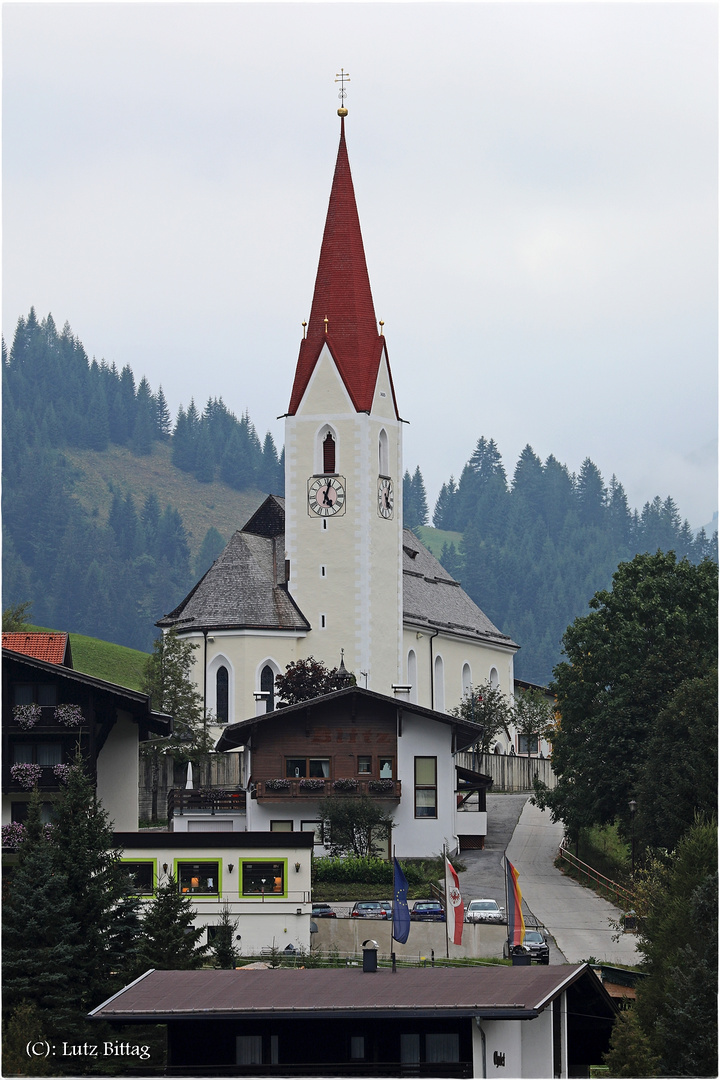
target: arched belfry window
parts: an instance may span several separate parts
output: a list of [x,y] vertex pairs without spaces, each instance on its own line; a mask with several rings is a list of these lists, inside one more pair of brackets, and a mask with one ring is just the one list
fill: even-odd
[[336,470],[335,440],[331,432],[328,432],[323,441],[323,472],[327,474],[334,474]]
[[379,464],[378,471],[381,476],[389,476],[389,450],[387,433],[384,428],[380,433],[378,444],[378,452]]
[[223,665],[217,669],[216,676],[216,711],[218,723],[227,723],[229,719],[229,680],[228,669]]
[[269,712],[273,711],[275,706],[275,673],[273,669],[270,665],[265,665],[262,670],[260,680],[260,689],[262,693],[269,695],[265,698],[266,704],[266,711]]

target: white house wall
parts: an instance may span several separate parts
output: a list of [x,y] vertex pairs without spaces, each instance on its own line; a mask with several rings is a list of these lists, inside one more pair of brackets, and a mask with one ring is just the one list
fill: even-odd
[[138,751],[138,729],[128,713],[118,710],[117,722],[112,727],[97,760],[97,786],[98,796],[107,811],[116,831],[135,831],[138,827],[138,788],[139,774]]
[[[425,718],[403,714],[402,735],[397,740],[397,774],[402,783],[401,801],[394,813],[395,826],[392,841],[399,857],[425,857],[441,853],[445,843],[452,852],[457,845],[453,832],[455,820],[455,766],[451,751],[451,727]],[[437,818],[415,818],[414,774],[415,759],[419,756],[437,757]]]

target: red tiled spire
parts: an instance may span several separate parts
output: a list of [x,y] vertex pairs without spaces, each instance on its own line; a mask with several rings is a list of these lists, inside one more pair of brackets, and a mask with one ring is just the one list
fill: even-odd
[[379,367],[384,348],[384,339],[378,331],[345,140],[344,116],[341,116],[341,136],[322,243],[307,334],[301,344],[288,413],[292,416],[297,411],[323,346],[326,342],[357,411],[370,411]]

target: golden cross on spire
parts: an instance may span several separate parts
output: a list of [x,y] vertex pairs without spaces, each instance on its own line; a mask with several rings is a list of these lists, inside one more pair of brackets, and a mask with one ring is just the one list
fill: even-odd
[[335,82],[341,82],[341,89],[338,94],[341,101],[341,107],[338,111],[338,115],[343,116],[347,115],[347,110],[344,106],[344,101],[346,97],[346,91],[343,83],[351,81],[349,76],[341,67],[341,72],[336,74]]

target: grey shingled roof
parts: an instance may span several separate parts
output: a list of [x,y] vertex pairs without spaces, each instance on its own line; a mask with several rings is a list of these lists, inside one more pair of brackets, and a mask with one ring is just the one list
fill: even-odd
[[267,537],[239,530],[233,536],[216,561],[181,604],[156,624],[163,627],[175,626],[178,630],[197,629],[217,630],[242,628],[303,631],[309,629],[309,624],[289,595],[284,585],[284,546],[282,538]]
[[[180,605],[156,623],[161,627],[175,626],[178,630],[264,629],[309,630],[310,625],[290,596],[284,584],[284,536],[279,530],[284,518],[284,500],[270,496],[243,528],[235,533],[220,556]],[[456,633],[515,649],[518,645],[498,630],[411,530],[403,530],[403,593],[404,621],[433,630]],[[251,531],[255,522],[266,518],[272,519],[267,531],[276,535],[262,535]]]
[[517,644],[494,625],[410,529],[405,529],[403,536],[403,597],[404,621],[433,630],[444,630],[499,644],[508,648],[517,649]]

